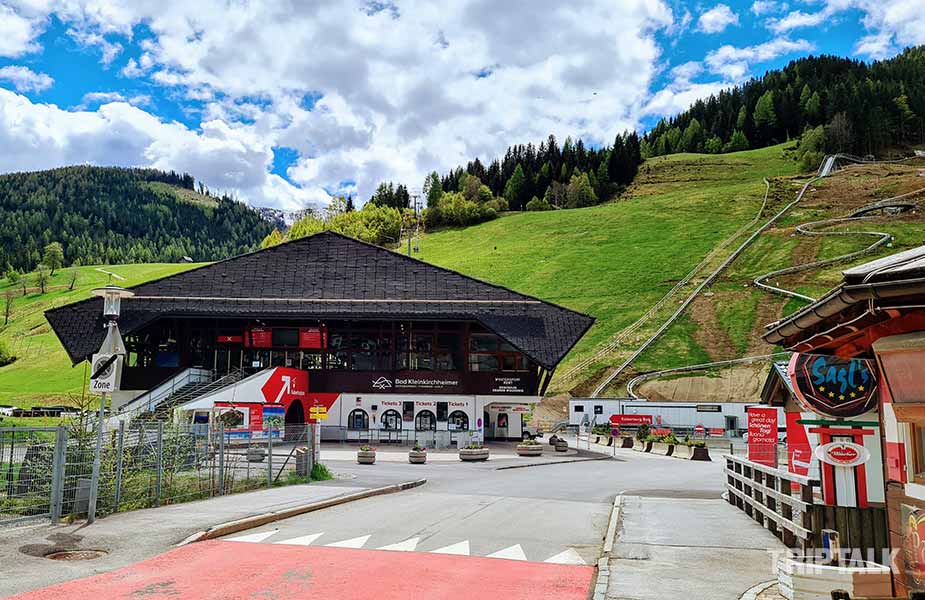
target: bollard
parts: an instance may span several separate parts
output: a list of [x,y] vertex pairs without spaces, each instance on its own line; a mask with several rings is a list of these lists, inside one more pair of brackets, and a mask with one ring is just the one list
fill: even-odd
[[52,524],[58,524],[63,510],[63,502],[67,439],[67,429],[63,426],[58,426],[56,433],[52,471],[51,498],[50,515]]

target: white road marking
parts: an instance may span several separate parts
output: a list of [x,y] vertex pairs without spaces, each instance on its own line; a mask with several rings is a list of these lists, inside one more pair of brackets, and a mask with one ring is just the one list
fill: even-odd
[[527,559],[520,544],[516,544],[488,555],[486,556],[490,558],[501,558],[505,559],[526,561]]
[[371,534],[333,543],[326,544],[327,547],[352,548],[362,548],[371,536]]
[[388,545],[378,548],[379,550],[402,551],[410,552],[415,550],[420,538],[418,536],[404,541]]
[[585,565],[586,563],[577,552],[572,548],[568,548],[568,549],[545,560],[545,563],[565,564],[572,565]]
[[315,540],[324,535],[325,532],[317,533],[298,537],[281,541],[273,542],[277,544],[296,545],[300,545],[307,546],[312,544]]
[[431,553],[459,555],[467,556],[470,554],[469,541],[465,539],[465,541],[450,545],[431,551]]
[[258,543],[276,534],[278,530],[274,528],[274,530],[255,533],[226,539],[228,541],[245,542]]

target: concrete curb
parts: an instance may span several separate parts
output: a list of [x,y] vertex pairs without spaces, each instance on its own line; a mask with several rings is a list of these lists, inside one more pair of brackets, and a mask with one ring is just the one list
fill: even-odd
[[762,593],[769,588],[777,584],[778,580],[772,580],[757,584],[742,594],[739,600],[755,600]]
[[180,547],[192,543],[213,539],[257,527],[280,520],[374,496],[395,493],[424,485],[428,481],[425,479],[418,480],[369,489],[328,499],[261,514],[219,524],[202,531],[193,534],[176,545]]
[[494,468],[498,470],[516,469],[551,465],[575,463],[593,461],[612,459],[614,457],[608,456],[600,456],[598,457],[591,457],[579,458],[567,460],[531,463],[519,465],[512,465]]
[[604,538],[603,549],[602,555],[597,564],[596,578],[592,594],[592,600],[606,600],[610,574],[609,563],[612,553],[622,508],[623,497],[621,493],[615,497],[611,513],[607,531]]

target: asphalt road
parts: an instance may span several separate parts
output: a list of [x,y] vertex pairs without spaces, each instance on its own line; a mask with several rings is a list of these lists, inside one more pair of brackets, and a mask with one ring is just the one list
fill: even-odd
[[365,487],[374,484],[377,477],[386,480],[427,478],[428,484],[409,492],[364,500],[278,522],[225,539],[264,544],[294,544],[375,549],[383,548],[426,553],[453,553],[470,556],[498,557],[539,562],[594,565],[598,560],[614,497],[619,493],[643,497],[718,499],[722,489],[721,465],[717,462],[707,463],[673,460],[620,449],[617,457],[604,460],[499,470],[500,463],[467,464],[434,462],[425,466],[385,462],[370,466],[331,461],[330,465],[336,472],[356,478],[341,480],[344,485],[360,481]]

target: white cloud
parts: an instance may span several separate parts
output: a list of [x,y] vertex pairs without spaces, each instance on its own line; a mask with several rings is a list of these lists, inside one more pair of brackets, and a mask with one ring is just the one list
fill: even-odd
[[44,73],[36,73],[27,67],[21,66],[8,66],[0,68],[0,81],[5,81],[11,83],[16,90],[23,92],[40,92],[51,87],[55,81],[51,77]]
[[863,14],[862,23],[869,32],[858,41],[855,49],[858,53],[874,58],[883,58],[893,53],[900,47],[925,43],[925,11],[920,0],[826,0],[823,6],[817,12],[792,11],[782,18],[769,20],[768,27],[778,33],[785,33],[799,28],[812,27],[823,27],[839,18],[840,14],[850,10],[857,10]]
[[[595,0],[574,5],[553,0],[473,0],[439,4],[410,0],[395,3],[396,10],[364,10],[357,3],[332,0],[302,3],[165,0],[62,0],[56,15],[75,30],[94,33],[110,43],[132,35],[132,27],[143,22],[149,34],[141,43],[142,54],[118,65],[122,75],[174,88],[177,96],[205,101],[201,131],[180,130],[122,102],[109,102],[94,112],[54,113],[63,124],[94,122],[94,133],[111,145],[119,139],[103,135],[103,124],[141,137],[144,151],[107,154],[70,152],[79,139],[65,134],[48,156],[78,160],[123,160],[187,170],[214,189],[235,188],[251,202],[291,203],[354,180],[361,199],[367,198],[380,179],[394,179],[416,188],[430,169],[444,170],[477,156],[486,159],[502,154],[509,144],[542,141],[547,135],[583,137],[590,143],[609,143],[617,132],[636,127],[658,67],[660,52],[655,33],[686,25],[683,14],[677,22],[666,0]],[[287,173],[301,188],[268,174],[274,145],[296,148],[300,156]],[[22,161],[15,144],[0,147],[0,160]],[[472,75],[491,67],[487,78]],[[32,105],[27,112],[50,112]],[[19,136],[11,140],[23,144],[30,138]],[[316,99],[311,110],[304,98]]]
[[779,2],[775,0],[755,0],[750,8],[751,12],[757,16],[761,16],[767,14],[775,13],[784,11],[788,9],[788,4],[785,2]]
[[731,10],[729,6],[724,4],[717,4],[716,6],[701,14],[698,20],[698,30],[710,34],[719,33],[725,30],[729,25],[739,25],[739,18],[737,14]]
[[708,53],[705,61],[709,69],[713,73],[724,76],[727,80],[737,82],[745,78],[751,65],[768,61],[795,52],[807,52],[814,49],[813,44],[804,39],[792,40],[784,38],[777,38],[768,42],[750,47],[736,47],[729,45],[725,45]]
[[125,102],[135,106],[146,106],[150,105],[152,101],[150,95],[139,94],[127,98],[121,92],[92,92],[84,94],[79,108],[84,109],[89,106],[95,104],[102,104],[114,102]]
[[269,205],[294,208],[328,197],[317,185],[299,188],[268,172],[272,159],[271,148],[253,128],[214,121],[203,123],[200,131],[193,131],[178,123],[167,123],[140,109],[123,102],[109,102],[92,111],[81,110],[67,111],[52,105],[34,103],[24,96],[0,88],[0,172],[34,170],[72,164],[87,164],[154,167],[188,172],[204,180],[213,191],[226,192],[248,200],[254,205]]
[[0,3],[0,56],[14,58],[37,50],[38,46],[34,42],[35,37],[40,34],[44,26],[45,18],[31,18],[26,11],[20,12],[11,7]]
[[121,52],[123,48],[120,44],[108,41],[104,36],[97,32],[71,28],[67,32],[70,37],[81,46],[89,48],[95,48],[99,50],[101,54],[101,63],[108,66]]

